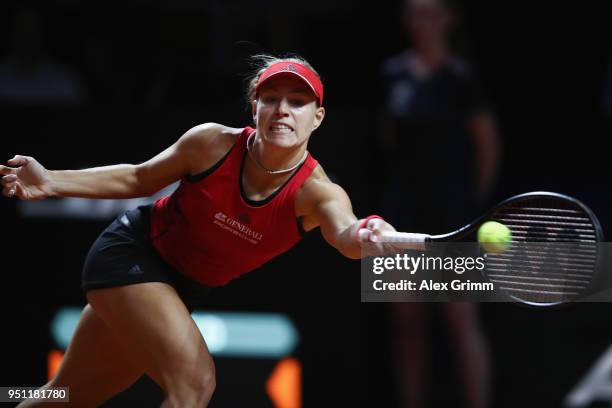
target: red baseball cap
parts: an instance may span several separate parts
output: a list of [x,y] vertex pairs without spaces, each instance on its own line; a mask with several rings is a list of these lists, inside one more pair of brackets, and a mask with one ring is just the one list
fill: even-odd
[[270,65],[260,76],[256,88],[255,94],[257,95],[259,88],[270,79],[282,75],[289,75],[300,79],[309,86],[317,98],[320,107],[322,106],[323,98],[323,85],[318,75],[306,66],[296,62],[283,61]]

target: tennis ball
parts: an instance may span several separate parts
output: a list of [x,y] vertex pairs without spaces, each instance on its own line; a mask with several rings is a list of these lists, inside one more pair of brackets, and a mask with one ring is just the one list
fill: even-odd
[[512,233],[508,227],[498,222],[492,221],[488,221],[481,225],[477,233],[477,239],[486,252],[499,253],[506,251],[510,246],[512,242]]

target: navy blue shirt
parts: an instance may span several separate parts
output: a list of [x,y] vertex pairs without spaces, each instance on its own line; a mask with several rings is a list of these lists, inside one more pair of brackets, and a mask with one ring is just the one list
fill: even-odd
[[[451,57],[442,65],[425,75],[419,73],[419,64],[414,53],[404,52],[385,61],[382,66],[383,104],[386,115],[392,120],[397,143],[392,153],[390,171],[396,176],[393,181],[396,206],[402,206],[399,211],[412,213],[410,220],[396,220],[405,229],[424,228],[441,230],[424,232],[442,232],[469,221],[468,217],[473,216],[473,200],[475,173],[475,160],[472,139],[468,133],[467,124],[471,116],[486,109],[488,105],[469,65],[458,57]],[[437,221],[418,222],[418,219],[432,213],[436,213]]]

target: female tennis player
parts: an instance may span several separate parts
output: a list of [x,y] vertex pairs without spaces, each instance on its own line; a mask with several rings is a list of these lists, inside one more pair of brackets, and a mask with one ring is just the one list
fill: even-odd
[[[43,387],[70,386],[70,400],[75,407],[97,406],[134,383],[145,372],[166,392],[162,407],[202,407],[208,404],[215,388],[215,367],[205,341],[189,314],[210,287],[223,285],[288,250],[300,240],[301,232],[320,227],[324,239],[348,258],[360,258],[362,239],[357,232],[364,227],[375,233],[395,229],[376,215],[359,220],[353,213],[349,198],[343,189],[329,180],[323,169],[306,149],[310,136],[324,121],[323,85],[317,72],[304,59],[261,56],[259,69],[251,79],[248,91],[255,127],[233,128],[213,123],[202,124],[189,130],[174,144],[150,160],[137,165],[125,164],[74,171],[52,171],[46,169],[32,157],[17,155],[1,168],[3,195],[24,200],[36,200],[51,197],[118,198],[147,196],[180,179],[180,185],[174,193],[155,202],[120,215],[97,239],[87,256],[83,271],[83,286],[88,301],[57,375]],[[27,401],[20,406],[44,406],[41,402]]]

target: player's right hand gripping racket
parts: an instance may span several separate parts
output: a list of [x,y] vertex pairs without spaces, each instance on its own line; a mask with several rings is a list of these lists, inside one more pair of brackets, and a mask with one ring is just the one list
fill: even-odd
[[[591,210],[578,200],[562,194],[547,192],[531,192],[512,197],[502,202],[475,221],[453,232],[441,235],[433,235],[396,232],[384,232],[377,236],[369,235],[373,242],[403,243],[426,249],[428,245],[438,242],[475,242],[478,228],[487,221],[495,221],[506,225],[512,232],[512,243],[505,251],[498,253],[485,253],[484,277],[494,283],[495,288],[515,301],[534,306],[551,306],[575,300],[590,293],[603,257],[603,252],[597,244],[603,240],[603,233],[599,221]],[[371,233],[360,230],[362,234]]]

